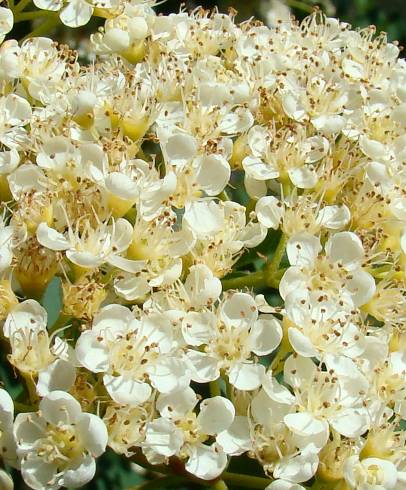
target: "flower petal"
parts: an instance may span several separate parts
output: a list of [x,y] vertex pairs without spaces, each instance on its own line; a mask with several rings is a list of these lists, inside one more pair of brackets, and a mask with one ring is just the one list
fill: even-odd
[[215,435],[229,428],[234,419],[235,413],[235,409],[233,403],[229,400],[220,396],[217,396],[203,400],[200,405],[200,412],[197,418],[197,421],[204,433],[210,435]]

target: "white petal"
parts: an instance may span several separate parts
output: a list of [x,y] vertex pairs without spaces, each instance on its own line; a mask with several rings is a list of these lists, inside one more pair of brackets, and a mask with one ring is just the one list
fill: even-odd
[[150,289],[148,281],[145,277],[137,277],[129,274],[123,278],[117,280],[114,284],[114,289],[118,296],[122,297],[129,301],[134,301],[142,298],[149,293]]
[[94,459],[91,455],[86,455],[81,458],[78,462],[78,464],[64,472],[61,480],[60,484],[68,488],[78,488],[83,486],[92,480],[95,474],[96,470],[96,464]]
[[197,422],[200,426],[203,432],[208,435],[215,435],[229,428],[234,420],[235,410],[233,403],[229,400],[220,396],[217,396],[203,400],[200,405],[200,412],[197,418]]
[[177,418],[181,418],[188,412],[194,408],[198,402],[197,396],[193,389],[188,386],[183,390],[177,391],[176,393],[164,394],[159,395],[156,402],[156,407],[162,417],[170,418],[172,417]]
[[79,433],[81,442],[93,457],[97,457],[105,452],[108,440],[108,435],[105,423],[96,415],[88,413],[83,413],[78,421],[76,426]]
[[364,154],[373,160],[378,161],[385,161],[387,158],[387,149],[385,145],[376,140],[370,139],[365,136],[361,136],[359,140],[359,145]]
[[30,299],[22,302],[15,306],[11,312],[7,317],[4,324],[3,329],[4,336],[8,338],[13,335],[15,331],[20,329],[28,331],[31,330],[36,331],[45,330],[47,322],[47,311],[35,300]]
[[257,321],[254,324],[251,330],[249,338],[249,343],[251,347],[251,351],[260,356],[269,354],[277,348],[281,341],[283,336],[282,328],[279,321],[271,315],[261,315]]
[[251,295],[244,293],[234,293],[229,299],[225,300],[221,308],[221,317],[225,324],[230,327],[242,328],[257,320],[258,316],[258,312],[255,301]]
[[266,128],[262,126],[255,126],[250,129],[248,136],[248,144],[251,150],[255,156],[260,156],[265,154],[268,148],[270,132]]
[[291,431],[300,436],[312,438],[321,435],[320,441],[322,443],[316,447],[322,448],[327,442],[329,435],[329,428],[328,423],[324,420],[315,418],[314,414],[307,412],[301,412],[288,414],[284,417],[284,422]]
[[152,390],[149,384],[135,380],[127,379],[121,376],[113,377],[115,376],[105,375],[103,379],[106,389],[113,400],[120,404],[135,406],[142,404],[150,397]]
[[146,432],[145,445],[153,450],[157,453],[167,457],[169,457],[177,453],[180,449],[183,443],[183,434],[181,430],[177,428],[173,422],[164,418],[160,418],[148,423]]
[[347,280],[346,287],[350,291],[352,295],[352,299],[355,307],[358,307],[367,303],[371,300],[374,295],[376,290],[376,286],[375,281],[372,275],[367,272],[360,269],[353,271],[351,275],[351,279]]
[[286,387],[282,385],[268,372],[266,376],[263,378],[262,385],[263,389],[270,398],[274,401],[280,404],[293,405],[295,402],[295,398]]
[[342,411],[337,415],[329,419],[330,424],[336,432],[346,437],[353,438],[357,438],[366,432],[369,428],[369,418],[365,412],[361,410],[349,408]]
[[241,107],[235,110],[235,112],[227,112],[219,124],[219,128],[222,132],[222,133],[230,135],[240,133],[248,130],[253,124],[254,118],[250,111]]
[[258,180],[251,177],[246,173],[244,177],[244,184],[246,191],[251,198],[258,199],[267,195],[267,186],[266,181],[262,180]]
[[128,330],[130,325],[134,319],[134,317],[130,309],[121,305],[111,304],[102,308],[94,318],[92,331],[96,333],[101,333],[108,332],[108,334],[120,335],[125,334]]
[[247,175],[253,179],[262,181],[272,179],[279,177],[279,170],[275,168],[269,163],[262,160],[256,157],[252,157],[248,156],[243,159],[242,165]]
[[307,275],[303,273],[299,267],[289,267],[283,275],[279,284],[279,292],[282,298],[286,300],[289,294],[293,293],[297,291],[303,291],[306,286]]
[[232,385],[239,390],[247,391],[254,390],[260,387],[265,373],[265,368],[263,365],[254,363],[245,363],[241,362],[236,364],[229,370],[229,380]]
[[59,11],[63,4],[63,0],[33,0],[34,5],[38,8],[40,9],[52,11]]
[[[61,487],[56,482],[57,467],[54,463],[46,463],[43,459],[35,457],[22,461],[21,468],[21,473],[25,483],[31,488],[35,490],[41,490],[45,489],[50,490],[55,490]],[[51,482],[54,481],[55,483],[50,485],[49,482]]]
[[214,331],[217,326],[217,317],[212,313],[207,311],[205,312],[196,312],[192,311],[186,315],[182,321],[182,332],[185,340],[189,345],[196,346],[207,343],[214,337]]
[[345,231],[343,232],[339,232],[333,235],[328,241],[325,248],[327,253],[332,261],[342,263],[347,269],[351,269],[357,266],[364,257],[364,251],[361,239],[354,233]]
[[98,340],[97,334],[91,331],[85,331],[80,336],[76,344],[75,350],[77,358],[81,365],[95,373],[107,371],[109,364],[109,350],[106,345]]
[[344,58],[342,62],[342,66],[343,72],[354,80],[359,80],[365,77],[365,72],[364,67],[362,63],[359,63],[349,58]]
[[9,426],[13,422],[14,416],[14,404],[12,398],[6,390],[0,388],[0,425],[3,427]]
[[[135,274],[145,267],[145,262],[140,260],[133,260],[117,255],[110,254],[106,261],[106,262],[114,267],[116,267],[121,270],[127,272]],[[66,254],[69,255],[69,252]]]
[[318,181],[318,177],[316,172],[314,169],[307,166],[303,166],[305,167],[300,167],[292,169],[289,169],[288,173],[291,181],[295,186],[301,189],[310,189],[315,187]]
[[317,469],[319,461],[315,447],[314,450],[301,451],[303,452],[297,456],[285,458],[277,464],[274,473],[274,477],[288,480],[294,483],[300,483],[309,480],[315,473]]
[[62,359],[57,359],[44,370],[39,373],[37,385],[37,392],[42,398],[50,392],[58,390],[67,391],[73,386],[76,376],[76,370],[74,365],[67,361]]
[[[254,248],[260,244],[266,237],[267,233],[267,229],[262,223],[256,222],[249,222],[238,236],[238,240],[242,242],[244,246],[250,248]],[[239,250],[242,248],[238,248],[238,252]]]
[[13,172],[7,178],[11,192],[15,200],[18,200],[23,193],[33,190],[45,190],[46,178],[43,172],[37,165],[29,164],[25,164],[20,166]]
[[309,380],[313,378],[316,370],[316,366],[311,359],[295,355],[291,355],[285,362],[284,369],[284,381],[294,388],[300,388],[302,384]]
[[226,454],[234,456],[240,455],[252,448],[252,444],[250,434],[250,426],[247,417],[243,416],[236,416],[230,427],[226,430],[218,434],[216,440]]
[[4,35],[8,33],[13,28],[14,20],[14,16],[12,10],[8,8],[2,7],[0,7],[0,36],[3,36],[2,39],[4,38]]
[[70,246],[69,242],[64,236],[64,235],[51,228],[45,223],[40,223],[37,229],[36,236],[39,243],[43,246],[52,250],[59,251],[67,250]]
[[221,293],[222,289],[221,281],[213,275],[212,271],[204,264],[200,264],[190,267],[189,272],[184,285],[187,292],[191,300],[192,305],[196,307],[206,306],[208,303],[212,303],[218,299]]
[[328,151],[329,147],[329,143],[327,139],[321,136],[308,137],[305,141],[306,155],[305,163],[315,163],[326,155]]
[[215,444],[209,447],[202,444],[198,446],[192,446],[190,456],[185,466],[186,470],[197,477],[206,480],[211,480],[219,476],[225,468],[227,464],[227,456],[219,446]]
[[80,267],[85,268],[89,268],[91,269],[96,268],[103,264],[104,260],[101,256],[96,255],[91,252],[87,251],[77,251],[72,249],[66,251],[66,256],[71,262]]
[[206,383],[214,380],[218,378],[220,374],[219,363],[218,359],[212,357],[205,353],[193,350],[189,350],[186,354],[187,358],[189,362],[189,369],[191,373],[191,377],[195,382],[202,383]]
[[163,150],[166,155],[169,162],[173,165],[183,165],[193,158],[197,151],[197,143],[195,138],[187,134],[176,134],[176,135],[169,137],[165,145]]
[[34,445],[37,441],[45,436],[47,428],[45,419],[37,413],[21,413],[16,416],[13,428],[13,434],[18,444],[19,451],[28,452],[32,451]]
[[292,327],[288,329],[288,335],[289,341],[295,351],[300,355],[306,357],[314,357],[318,355],[318,351],[312,343],[310,339],[303,334],[300,330]]
[[224,212],[221,206],[212,201],[209,202],[205,201],[194,201],[194,202],[186,204],[185,213],[183,218],[190,228],[190,229],[196,233],[198,237],[205,237],[209,235],[212,235],[220,231],[224,225]]
[[115,248],[115,253],[120,253],[126,250],[129,246],[133,238],[133,228],[127,220],[123,218],[119,218],[114,224],[112,227],[112,244]]
[[196,177],[197,182],[201,189],[205,191],[208,196],[215,196],[221,192],[222,192],[228,183],[231,173],[230,165],[225,158],[220,155],[211,154],[213,155],[206,155],[199,157],[195,163],[198,169]]
[[5,175],[9,174],[15,170],[18,166],[20,162],[20,157],[18,151],[14,149],[8,151],[0,151],[0,175]]
[[163,357],[147,370],[152,384],[160,393],[169,393],[184,389],[190,382],[191,376],[184,361],[178,358],[170,358],[161,356]]
[[104,182],[107,190],[112,194],[119,197],[120,199],[127,200],[131,201],[136,199],[139,193],[139,189],[133,180],[128,176],[120,172],[111,172],[106,178]]
[[306,489],[302,486],[298,484],[290,482],[286,480],[281,480],[279,479],[274,481],[264,489],[267,490],[304,490]]
[[4,108],[6,113],[7,122],[12,125],[17,125],[24,124],[28,122],[32,115],[32,109],[28,101],[24,98],[13,93],[6,96]]
[[65,8],[61,11],[60,16],[61,21],[68,27],[79,27],[84,25],[88,23],[92,16],[93,12],[93,8],[90,4],[83,0],[71,0]]
[[328,135],[338,133],[344,128],[345,124],[345,120],[342,116],[335,114],[331,115],[323,115],[316,118],[313,118],[311,122],[316,129]]
[[317,222],[321,225],[327,228],[335,230],[342,228],[348,224],[351,218],[351,213],[346,205],[342,205],[338,206],[334,205],[335,206],[327,206],[321,209],[317,217]]
[[284,212],[284,208],[282,203],[278,199],[273,196],[264,196],[259,199],[256,204],[255,211],[259,221],[268,228],[278,229]]
[[322,247],[321,246],[319,238],[312,235],[306,232],[302,232],[294,235],[288,241],[286,248],[287,253],[290,264],[296,266],[304,266],[311,267],[314,263]]
[[299,122],[300,122],[306,119],[307,115],[303,105],[299,100],[299,96],[297,96],[290,92],[288,92],[282,95],[282,105],[284,112],[285,110],[286,115]]
[[67,424],[76,423],[81,414],[81,405],[74,397],[67,393],[62,391],[53,391],[44,397],[39,404],[39,408],[46,421],[52,424],[57,424],[60,422]]

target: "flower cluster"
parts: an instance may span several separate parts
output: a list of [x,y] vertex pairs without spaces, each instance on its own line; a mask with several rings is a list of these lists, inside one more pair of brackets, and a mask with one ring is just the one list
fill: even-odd
[[[37,7],[59,12],[65,25],[80,25],[103,10],[106,25],[90,38],[96,62],[80,65],[76,52],[45,37],[4,41],[0,46],[0,314],[2,345],[8,362],[26,388],[15,404],[6,390],[0,390],[0,455],[6,464],[21,470],[26,485],[37,490],[81,487],[94,477],[97,457],[108,447],[137,463],[171,468],[196,481],[227,481],[229,461],[239,456],[255,459],[264,470],[255,482],[271,490],[400,490],[406,488],[406,433],[401,430],[406,414],[406,63],[399,56],[399,48],[371,28],[356,30],[317,11],[302,22],[282,20],[271,29],[253,20],[237,25],[231,15],[201,10],[156,17],[151,2],[35,1]],[[56,323],[49,320],[43,299],[52,288],[61,295],[60,315]],[[9,10],[0,9],[0,37],[13,27]],[[7,474],[0,473],[6,487],[12,485]]]

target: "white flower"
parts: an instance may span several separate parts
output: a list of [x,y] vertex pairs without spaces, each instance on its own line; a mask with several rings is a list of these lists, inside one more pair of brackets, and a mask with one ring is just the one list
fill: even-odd
[[254,390],[260,386],[265,372],[265,367],[256,361],[254,355],[262,356],[270,353],[277,348],[282,338],[282,330],[278,320],[271,315],[262,315],[258,317],[258,311],[254,300],[250,295],[243,293],[235,293],[221,304],[216,315],[211,312],[189,312],[182,321],[182,330],[185,340],[189,345],[199,347],[199,350],[189,350],[187,354],[192,372],[192,379],[199,382],[205,382],[215,380],[219,375],[221,369],[225,371],[231,384],[240,390]]
[[[227,399],[219,396],[203,400],[200,404],[200,411],[197,416],[193,410],[197,403],[197,398],[191,387],[175,394],[158,396],[157,407],[162,417],[147,424],[146,437],[143,447],[148,458],[166,457],[174,455],[178,455],[181,459],[186,460],[185,469],[197,477],[207,480],[212,480],[221,474],[227,463],[227,456],[222,447],[216,441],[210,445],[203,444],[211,436],[217,439],[231,427],[234,421],[235,411],[233,404]],[[236,437],[235,442],[238,447],[238,441]]]
[[398,473],[395,465],[388,460],[376,458],[367,458],[360,461],[358,456],[354,455],[346,460],[344,466],[344,476],[347,484],[351,490],[365,489],[366,490],[376,490],[380,489],[391,490],[400,489],[402,485],[401,481],[398,481]]
[[17,444],[17,452],[20,460],[23,479],[27,485],[35,490],[57,489],[63,486],[70,487],[79,487],[84,485],[92,479],[95,473],[95,458],[99,456],[105,451],[108,436],[106,427],[101,419],[95,415],[82,412],[79,402],[70,395],[62,391],[55,391],[50,393],[41,400],[38,413],[20,413],[16,418],[13,431]]
[[0,219],[0,273],[4,272],[8,268],[10,267],[12,261],[13,255],[12,247],[13,243],[12,242],[14,230],[12,226],[8,226]]
[[315,473],[319,464],[318,453],[325,440],[325,431],[321,422],[308,425],[308,430],[303,431],[303,427],[297,427],[290,423],[288,416],[293,410],[292,402],[294,398],[285,387],[280,386],[279,393],[266,393],[263,389],[254,397],[251,403],[250,410],[252,421],[255,425],[255,429],[252,435],[252,443],[258,459],[263,466],[266,473],[278,479],[286,480],[292,483],[299,483],[309,480]]
[[203,263],[209,267],[217,277],[221,277],[228,273],[243,247],[253,248],[260,244],[266,237],[267,229],[262,224],[246,220],[245,207],[231,201],[217,202],[205,200],[203,201],[193,201],[186,206],[182,224],[184,229],[189,229],[193,232],[197,239],[191,253],[194,257],[196,262]]
[[[368,429],[370,422],[367,411],[363,404],[368,388],[368,381],[357,368],[353,361],[342,356],[327,354],[324,361],[328,370],[328,374],[316,368],[315,364],[309,359],[293,355],[289,357],[284,366],[284,380],[293,388],[298,405],[305,411],[292,416],[292,424],[303,423],[307,418],[308,424],[308,430],[312,430],[310,421],[318,421],[324,423],[327,436],[329,432],[326,420],[334,430],[347,437],[357,437],[362,434]],[[307,409],[311,405],[311,410]]]
[[347,314],[338,305],[337,309],[330,303],[320,302],[317,297],[309,297],[306,291],[299,289],[290,293],[285,300],[286,315],[290,322],[288,328],[288,338],[294,350],[303,357],[319,357],[324,353],[329,352],[333,354],[339,352],[343,355],[354,358],[362,354],[365,347],[365,338],[357,323],[361,323],[360,319]]
[[5,320],[3,328],[3,334],[10,341],[11,350],[9,361],[24,374],[31,376],[38,376],[37,387],[38,395],[43,396],[52,390],[69,390],[74,383],[76,376],[75,361],[71,347],[64,341],[56,337],[52,344],[47,331],[47,312],[36,300],[26,300],[14,307]]
[[131,261],[119,255],[126,251],[131,242],[133,229],[127,220],[121,218],[110,225],[106,223],[100,223],[98,228],[94,229],[88,221],[83,224],[83,229],[74,230],[69,227],[67,238],[61,233],[50,227],[44,222],[38,226],[36,235],[39,243],[43,246],[52,250],[59,251],[66,251],[66,256],[73,264],[86,269],[92,269],[107,263],[115,267],[131,272],[135,272],[141,269],[142,263],[138,261]]
[[0,98],[0,142],[4,144],[7,147],[13,149],[18,149],[27,143],[27,133],[24,126],[28,124],[32,116],[32,110],[30,105],[27,100],[13,93]]
[[4,39],[5,35],[12,30],[14,22],[14,18],[12,10],[8,9],[9,8],[0,7],[0,41],[1,43]]
[[[15,467],[17,466],[16,446],[12,431],[14,416],[14,404],[12,398],[6,390],[0,388],[0,454],[5,463]],[[1,484],[1,477],[0,482]]]
[[111,304],[101,309],[94,319],[92,329],[81,334],[76,345],[76,354],[80,364],[95,373],[104,373],[103,381],[109,394],[117,403],[135,406],[143,403],[150,397],[153,387],[163,394],[178,391],[189,384],[190,378],[184,360],[175,352],[170,319],[165,314],[153,313],[143,316],[140,321],[135,318],[131,311],[123,306]]
[[[321,249],[320,239],[308,233],[304,232],[291,237],[286,248],[289,261],[292,267],[288,268],[281,280],[279,288],[281,296],[290,303],[289,295],[301,290],[309,297],[310,301],[316,300],[323,303],[325,310],[334,313],[340,310],[349,311],[368,302],[375,293],[375,282],[372,276],[360,267],[365,256],[362,242],[354,232],[339,232],[330,237],[325,246],[326,255],[320,255]],[[299,309],[307,305],[308,301],[295,305]]]

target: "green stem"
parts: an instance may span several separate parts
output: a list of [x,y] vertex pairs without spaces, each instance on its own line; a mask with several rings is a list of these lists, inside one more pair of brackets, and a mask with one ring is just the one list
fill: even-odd
[[15,15],[24,10],[26,6],[30,4],[31,2],[31,0],[21,0],[16,6],[13,10],[14,15]]
[[223,201],[229,201],[231,200],[226,191],[227,190],[223,190],[218,196],[219,199]]
[[226,389],[226,395],[228,399],[232,401],[233,399],[233,387],[229,381],[228,376],[224,376],[224,380]]
[[155,473],[159,473],[165,475],[172,475],[172,472],[170,468],[164,465],[154,465],[150,464],[142,454],[138,454],[140,455],[135,455],[131,457],[131,461],[135,462],[137,464],[147,470]]
[[33,406],[37,405],[39,399],[36,391],[36,387],[35,383],[33,379],[29,374],[21,373],[21,374],[24,379],[29,397],[30,402]]
[[231,484],[249,489],[249,488],[258,489],[263,489],[267,487],[272,481],[270,479],[248,475],[224,472],[221,476],[224,481]]
[[132,487],[127,490],[149,490],[162,488],[166,489],[170,486],[175,486],[175,484],[178,489],[179,484],[185,481],[185,478],[176,476],[168,476],[160,478],[150,481],[146,482],[136,487]]
[[28,412],[32,412],[36,410],[35,406],[26,404],[16,401],[14,401],[14,406],[16,410],[16,411],[20,412],[24,412],[24,413]]
[[264,270],[256,272],[242,276],[222,280],[223,290],[231,289],[256,288],[262,288],[269,287],[274,289],[278,289],[280,280],[284,273],[286,269],[281,269],[274,273],[270,274],[266,268]]
[[243,276],[232,278],[222,280],[223,290],[232,289],[241,289],[245,287],[250,287],[254,288],[265,287],[266,283],[264,271],[260,271],[252,273]]
[[228,486],[226,484],[223,480],[220,480],[213,484],[213,489],[218,490],[228,490]]
[[210,396],[213,397],[217,396],[221,396],[221,391],[220,387],[219,380],[214,380],[216,381],[211,381],[209,384]]
[[38,11],[32,11],[19,13],[15,15],[14,20],[15,23],[46,17],[56,17],[55,12],[40,10]]
[[280,238],[279,242],[270,262],[265,265],[264,271],[269,285],[273,284],[272,283],[277,277],[279,270],[280,263],[283,257],[288,239],[287,235],[282,234]]
[[59,20],[59,19],[58,15],[56,15],[51,17],[46,21],[40,25],[35,29],[27,35],[25,36],[23,40],[34,37],[39,37],[45,34],[48,34],[52,28],[58,24]]
[[304,12],[311,13],[313,12],[313,7],[309,5],[302,1],[298,0],[288,0],[287,3],[288,6],[296,9],[301,10]]

